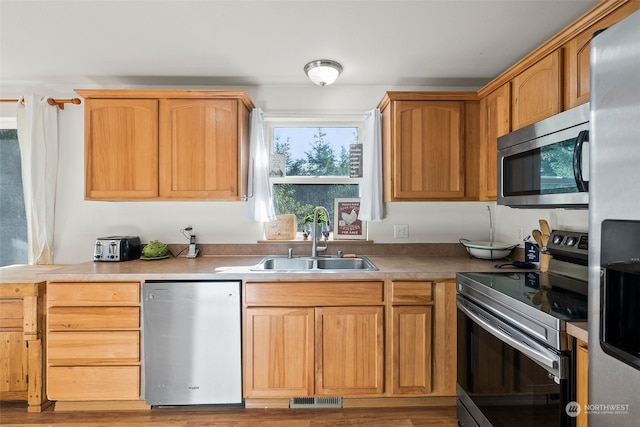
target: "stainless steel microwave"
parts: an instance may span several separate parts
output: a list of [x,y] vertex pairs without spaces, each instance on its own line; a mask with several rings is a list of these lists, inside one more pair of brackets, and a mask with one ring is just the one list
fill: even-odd
[[522,128],[498,138],[498,204],[520,208],[588,208],[589,160],[589,123],[590,107],[587,103]]

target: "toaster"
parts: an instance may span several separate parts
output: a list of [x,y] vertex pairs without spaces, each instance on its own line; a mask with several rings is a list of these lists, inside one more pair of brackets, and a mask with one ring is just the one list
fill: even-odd
[[113,262],[122,261],[126,261],[140,258],[141,254],[141,247],[140,238],[136,236],[110,236],[97,238],[94,248],[94,261],[108,261]]

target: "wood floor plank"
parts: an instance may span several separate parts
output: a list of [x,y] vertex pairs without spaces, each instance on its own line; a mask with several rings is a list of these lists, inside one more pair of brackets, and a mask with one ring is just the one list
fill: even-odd
[[164,427],[253,427],[257,426],[270,427],[437,427],[458,427],[455,407],[356,408],[336,409],[271,409],[216,407],[193,407],[155,408],[145,411],[88,411],[27,413],[25,404],[21,402],[0,402],[0,426],[39,427],[136,427],[141,426]]

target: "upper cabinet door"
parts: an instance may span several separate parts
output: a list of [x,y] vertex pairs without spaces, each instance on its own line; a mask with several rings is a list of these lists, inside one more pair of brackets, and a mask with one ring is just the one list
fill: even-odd
[[238,131],[238,100],[222,99],[162,99],[160,103],[160,185],[160,197],[165,198],[184,198],[230,200],[239,200],[238,182],[239,156]]
[[609,27],[640,8],[640,1],[632,1],[626,3],[579,34],[564,45],[564,104],[565,109],[569,109],[590,101],[590,42],[595,32]]
[[480,118],[480,172],[480,200],[496,200],[497,196],[497,138],[510,132],[510,117],[511,101],[510,84],[507,83],[489,94],[481,100],[480,109],[481,113]]
[[393,142],[391,150],[393,159],[393,200],[408,200],[459,199],[464,197],[463,146],[464,102],[452,101],[396,101],[392,136]]
[[158,101],[151,99],[87,99],[85,105],[85,199],[137,199],[156,198],[158,194],[158,148],[157,144],[158,132]]
[[560,50],[556,50],[513,78],[512,83],[513,96],[512,101],[512,131],[556,114],[560,112],[562,107],[561,82],[562,71]]

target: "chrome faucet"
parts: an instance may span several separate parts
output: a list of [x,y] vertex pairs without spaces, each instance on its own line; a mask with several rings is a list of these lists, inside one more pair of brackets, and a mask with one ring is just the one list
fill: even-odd
[[[329,231],[330,224],[329,213],[327,209],[323,206],[315,207],[312,228],[311,232],[312,242],[312,246],[311,257],[317,257],[317,253],[327,251],[328,245],[325,240],[325,247],[318,247],[317,244],[318,235],[317,237],[318,219],[319,210],[323,210],[325,214],[327,231]],[[323,228],[324,231],[324,225]]]

